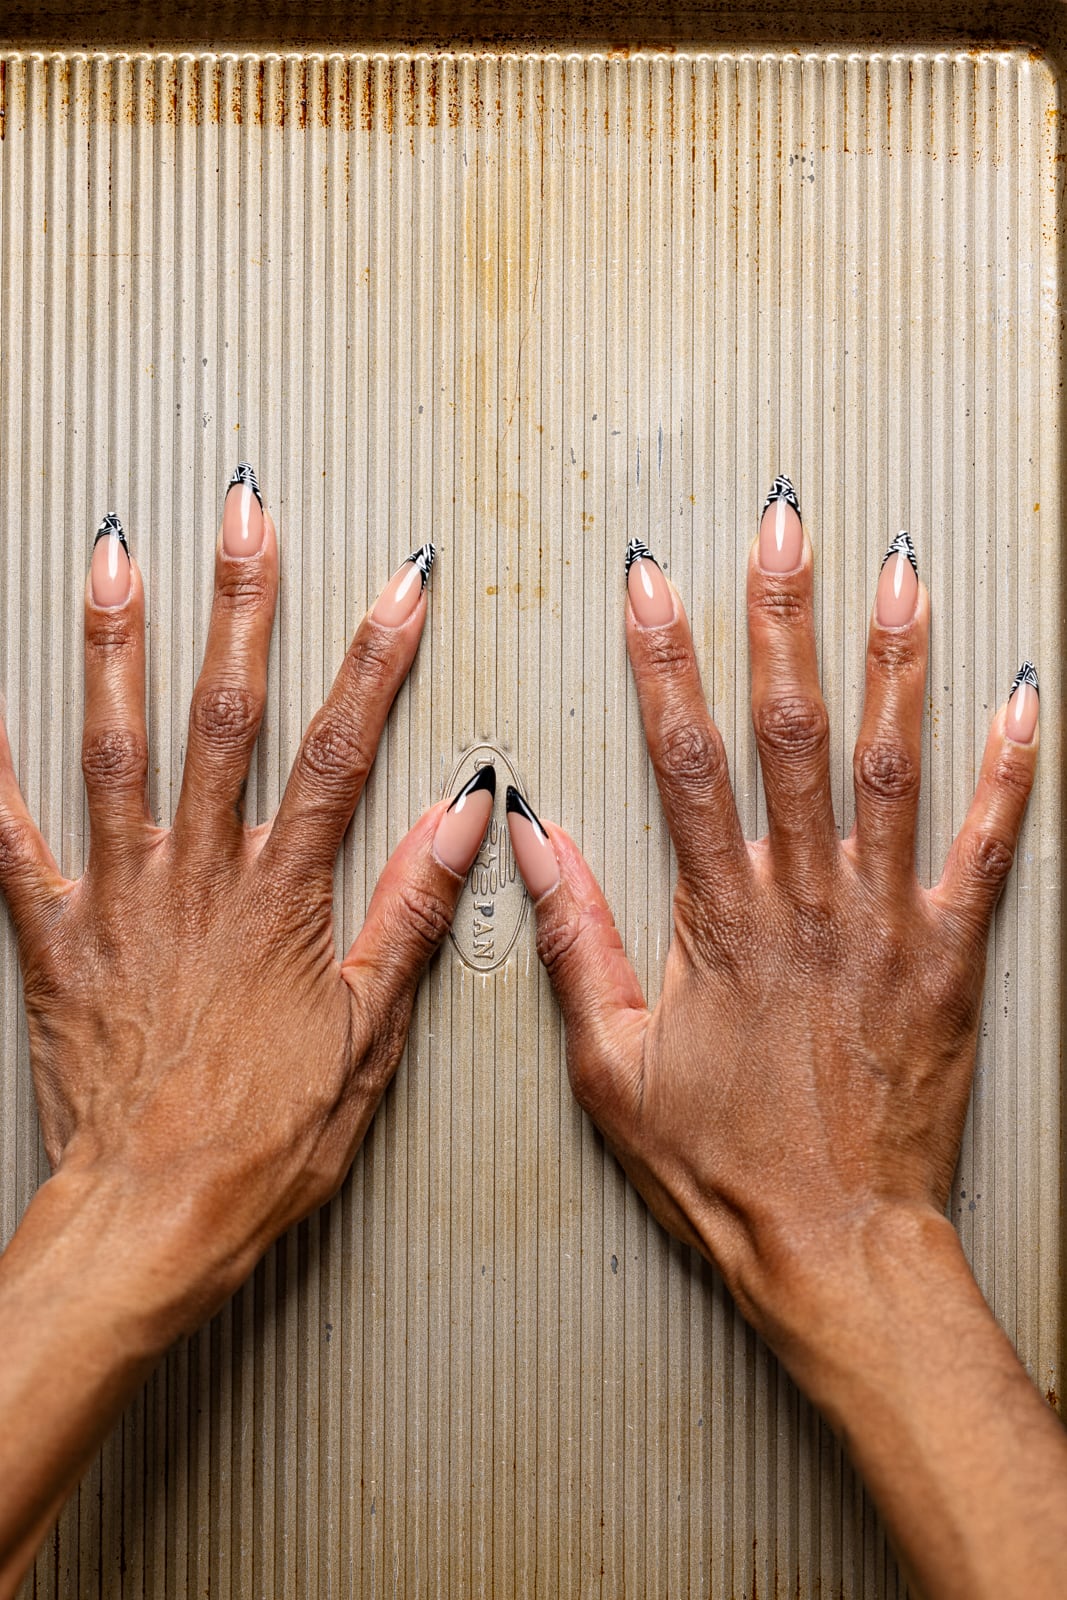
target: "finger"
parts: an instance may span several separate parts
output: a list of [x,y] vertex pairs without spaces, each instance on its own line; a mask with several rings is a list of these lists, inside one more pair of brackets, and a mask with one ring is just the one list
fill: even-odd
[[0,889],[8,905],[19,936],[23,938],[48,910],[65,882],[44,839],[29,814],[15,772],[6,725],[0,719]]
[[856,819],[853,849],[869,878],[894,889],[914,872],[915,839],[921,775],[921,737],[929,632],[929,597],[920,581],[911,536],[902,531],[889,548],[881,569],[868,641],[864,711],[854,756]]
[[278,590],[278,552],[275,528],[263,502],[254,471],[248,463],[240,463],[228,484],[216,550],[214,599],[203,664],[192,696],[185,764],[174,826],[175,841],[184,852],[218,851],[220,847],[233,847],[242,836],[244,795],[253,747],[259,732],[266,700],[267,664]]
[[421,972],[450,929],[465,878],[478,853],[492,814],[495,792],[495,770],[491,765],[481,768],[450,801],[441,801],[425,813],[395,850],[375,888],[362,929],[341,965],[344,976],[378,1025],[400,1016],[404,1026]]
[[752,682],[752,713],[766,795],[771,855],[779,874],[796,883],[828,869],[836,859],[838,844],[830,791],[828,719],[819,683],[813,616],[813,553],[801,522],[797,498],[788,478],[776,478],[764,508],[759,535],[750,556],[748,575],[748,613]]
[[507,817],[517,864],[533,903],[537,926],[537,949],[559,1002],[566,1027],[568,1071],[575,1096],[598,1122],[611,1124],[613,1104],[639,1101],[642,1066],[641,1044],[649,1018],[643,995],[600,887],[574,842],[558,827],[542,824],[519,791],[507,788]]
[[132,850],[148,836],[149,818],[147,808],[148,749],[145,715],[144,591],[140,571],[131,558],[127,538],[117,514],[108,512],[97,531],[86,588],[85,617],[84,718],[82,744],[82,765],[90,823],[90,867],[97,871],[113,861],[126,862]]
[[700,680],[690,629],[681,601],[644,543],[633,539],[627,549],[627,644],[648,747],[668,827],[678,856],[680,872],[693,893],[712,899],[726,895],[750,892],[751,866],[732,792],[723,741],[708,712]]
[[950,851],[941,879],[931,898],[983,945],[992,914],[1011,866],[1036,769],[1039,742],[1038,727],[1039,692],[1037,674],[1031,662],[1024,662],[1013,684],[1007,704],[999,709],[990,728],[974,799]]
[[388,712],[416,654],[426,614],[425,587],[436,551],[430,543],[410,555],[387,585],[357,632],[326,701],[309,726],[293,767],[264,853],[269,861],[300,871],[329,872],[371,767]]

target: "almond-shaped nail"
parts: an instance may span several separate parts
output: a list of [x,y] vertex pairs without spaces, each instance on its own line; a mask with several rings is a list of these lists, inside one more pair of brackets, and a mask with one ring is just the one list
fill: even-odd
[[372,608],[371,615],[374,620],[386,627],[395,628],[401,626],[412,614],[427,583],[436,553],[433,543],[426,543],[411,554],[385,586]]
[[883,560],[876,592],[875,612],[878,623],[885,627],[900,627],[910,622],[914,617],[918,601],[919,588],[917,559],[913,542],[908,531],[902,530],[891,543]]
[[438,824],[433,841],[433,850],[439,861],[458,876],[464,876],[469,870],[477,855],[492,813],[496,789],[495,767],[489,764],[480,768],[455,796]]
[[638,538],[630,539],[627,549],[625,565],[628,594],[636,621],[644,628],[655,628],[670,622],[674,617],[674,602],[670,588],[657,562],[646,543]]
[[512,845],[519,870],[531,899],[535,901],[559,882],[560,872],[554,849],[540,821],[519,791],[510,784],[506,791],[506,813]]
[[240,462],[236,468],[228,484],[224,504],[222,527],[224,552],[234,557],[247,557],[257,554],[262,546],[265,528],[263,501],[254,469],[248,462]]
[[762,570],[769,573],[782,574],[794,572],[800,565],[803,553],[803,534],[799,501],[793,484],[787,477],[780,475],[775,477],[764,503],[759,530],[758,562]]
[[109,511],[104,517],[95,536],[91,562],[91,590],[93,601],[98,607],[111,609],[125,605],[131,591],[132,577],[128,542],[118,515]]
[[1028,660],[1022,663],[1014,678],[1009,696],[1006,720],[1006,732],[1013,741],[1024,744],[1033,742],[1037,726],[1039,707],[1039,683],[1037,671],[1033,663]]

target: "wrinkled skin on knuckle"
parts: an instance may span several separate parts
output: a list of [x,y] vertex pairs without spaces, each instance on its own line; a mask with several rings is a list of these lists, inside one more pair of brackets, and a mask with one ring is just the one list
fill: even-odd
[[679,636],[676,629],[668,627],[648,631],[641,637],[640,646],[646,665],[657,676],[668,679],[687,674],[693,670],[693,653],[687,642]]
[[224,613],[261,610],[270,606],[272,597],[270,581],[255,562],[245,560],[231,561],[222,563],[216,575],[215,604]]
[[407,928],[415,934],[417,942],[427,955],[436,950],[448,933],[452,920],[452,908],[436,892],[427,886],[409,882],[401,884],[398,889],[399,910]]
[[875,629],[868,642],[868,664],[881,678],[896,681],[923,670],[922,660],[917,656],[914,641],[908,636],[894,631]]
[[343,797],[364,780],[370,769],[373,757],[356,730],[332,714],[320,713],[308,730],[301,755],[302,763],[314,781],[315,786],[330,796]]
[[811,759],[827,746],[829,735],[829,721],[825,706],[814,697],[797,693],[771,697],[759,707],[756,718],[756,732],[761,749],[771,756],[783,761]]
[[999,894],[1013,864],[1015,851],[1013,842],[990,832],[977,832],[970,836],[962,850],[962,862],[965,873],[975,882],[995,894]]
[[357,634],[345,658],[344,673],[350,683],[352,692],[374,698],[382,691],[392,692],[396,676],[396,646],[391,631],[375,627],[366,627]]
[[82,770],[86,786],[91,789],[99,788],[140,791],[145,785],[148,768],[147,742],[144,736],[126,728],[104,728],[87,733],[83,741],[82,754]]
[[662,777],[673,786],[696,795],[705,795],[719,785],[725,773],[726,759],[722,742],[709,727],[696,723],[685,723],[665,729],[657,748],[657,767]]
[[760,588],[751,601],[754,616],[758,619],[764,618],[774,625],[805,626],[811,622],[811,605],[809,599],[788,588]]
[[991,780],[996,791],[1010,796],[1016,801],[1025,801],[1029,795],[1033,780],[1031,762],[1020,750],[1004,747],[1000,752],[993,768]]
[[581,933],[581,922],[577,916],[543,919],[538,925],[536,937],[536,947],[538,955],[550,978],[555,980],[566,965]]
[[258,732],[263,710],[262,700],[246,688],[236,685],[209,685],[199,687],[194,691],[190,715],[191,726],[209,745],[222,750],[243,750],[254,741]]
[[914,800],[919,792],[921,777],[918,761],[904,746],[890,739],[879,739],[857,746],[854,759],[854,779],[857,792],[875,801],[897,802]]
[[138,642],[139,634],[125,610],[93,615],[87,627],[86,640],[87,655],[101,664],[120,661],[134,650]]

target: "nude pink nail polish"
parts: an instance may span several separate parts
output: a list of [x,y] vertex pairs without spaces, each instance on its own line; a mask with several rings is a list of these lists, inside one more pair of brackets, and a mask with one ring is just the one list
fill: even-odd
[[479,769],[457,794],[439,822],[433,839],[433,850],[439,861],[457,875],[463,876],[470,870],[483,840],[492,812],[496,789],[495,768],[490,764]]
[[105,515],[95,536],[90,573],[91,592],[94,604],[102,608],[113,609],[125,604],[131,593],[132,577],[128,542],[117,513],[110,512]]
[[1006,720],[1006,732],[1013,741],[1023,744],[1032,743],[1036,732],[1039,709],[1039,684],[1037,671],[1033,663],[1027,660],[1023,662],[1015,676],[1009,696]]
[[914,617],[918,600],[918,567],[913,541],[907,531],[902,530],[892,542],[884,558],[877,587],[875,613],[878,623],[885,627],[900,627],[910,622]]
[[383,626],[394,628],[401,626],[412,615],[427,583],[436,553],[433,543],[426,543],[410,555],[389,581],[378,597],[370,613],[372,618]]
[[535,901],[558,884],[560,877],[559,865],[552,844],[539,820],[518,790],[509,785],[506,792],[507,820],[516,861],[530,897]]
[[759,565],[764,572],[779,574],[791,573],[800,566],[803,553],[803,534],[798,497],[791,481],[780,474],[774,480],[765,501],[760,523],[758,555]]
[[639,625],[646,628],[660,627],[674,619],[674,600],[669,586],[659,566],[646,543],[634,537],[629,543],[626,555],[626,574],[628,594],[635,618]]
[[262,546],[265,528],[262,498],[254,470],[248,462],[238,463],[229,483],[224,504],[222,530],[224,551],[228,556],[245,557],[257,554]]

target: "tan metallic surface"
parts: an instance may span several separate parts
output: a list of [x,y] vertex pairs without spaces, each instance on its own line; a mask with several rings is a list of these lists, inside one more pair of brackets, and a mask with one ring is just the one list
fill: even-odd
[[[866,629],[881,555],[898,528],[911,528],[935,607],[919,869],[935,875],[968,800],[988,719],[1024,654],[1039,661],[1045,710],[1041,774],[990,954],[980,1062],[952,1209],[982,1285],[1042,1391],[1061,1391],[1060,1027],[1061,260],[1063,146],[1057,69],[1032,51],[685,51],[673,54],[6,56],[0,153],[0,671],[21,780],[65,871],[77,872],[86,848],[80,773],[80,604],[91,533],[106,509],[119,511],[147,578],[153,811],[166,820],[177,796],[187,704],[204,636],[221,493],[237,459],[252,459],[280,532],[283,578],[269,708],[249,790],[249,812],[269,815],[295,748],[360,615],[407,552],[436,540],[428,630],[337,872],[340,941],[349,939],[387,852],[422,808],[500,750],[497,825],[478,879],[502,934],[470,902],[420,992],[409,1050],[340,1198],[274,1249],[243,1293],[153,1376],[63,1515],[23,1593],[44,1596],[715,1596],[898,1596],[904,1590],[875,1517],[835,1443],[735,1312],[708,1268],[658,1230],[568,1095],[557,1012],[537,962],[502,829],[504,781],[573,832],[600,874],[649,997],[655,997],[669,937],[671,861],[624,660],[623,555],[628,537],[645,537],[689,603],[709,697],[728,746],[745,827],[765,825],[748,711],[742,572],[766,488],[779,469],[794,477],[817,550],[821,658],[834,729],[834,797],[846,828]],[[8,1238],[47,1165],[38,1144],[13,939],[0,931],[0,1240]]]

